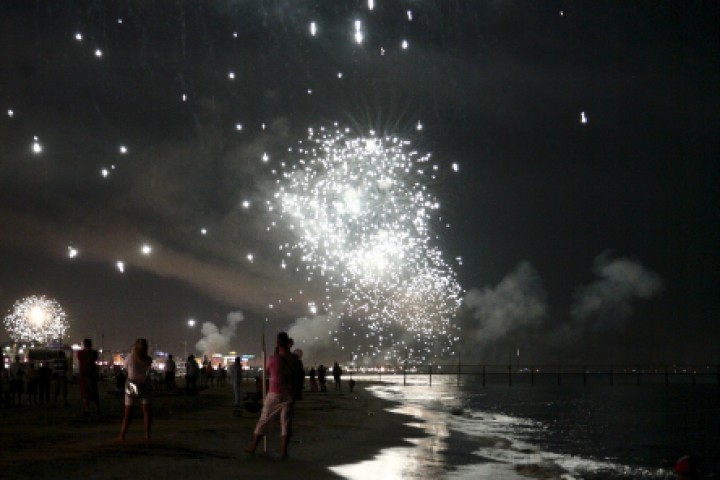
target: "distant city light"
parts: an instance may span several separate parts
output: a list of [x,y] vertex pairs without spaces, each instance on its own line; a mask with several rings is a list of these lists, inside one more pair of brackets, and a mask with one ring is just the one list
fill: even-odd
[[310,32],[312,36],[316,36],[317,32],[317,28],[316,21],[315,23],[314,21],[310,23]]
[[122,154],[126,154],[128,151],[127,147],[125,145],[121,145],[119,148],[120,153]]
[[103,178],[107,178],[109,175],[109,170],[106,168],[102,168],[101,171],[101,175]]
[[101,49],[96,49],[95,52],[95,56],[99,58],[101,58],[103,55],[103,53]]
[[231,71],[231,72],[228,73],[228,77],[230,80],[234,80],[235,78],[235,73]]
[[581,112],[581,122],[582,124],[586,124],[588,123],[588,119],[585,113],[586,112]]
[[408,49],[409,44],[407,40],[403,40],[401,44],[402,49]]
[[124,273],[125,269],[125,265],[123,261],[118,261],[116,262],[116,266],[117,270],[121,273]]
[[14,111],[12,109],[8,109],[7,112],[8,117],[12,118],[14,115]]
[[459,170],[459,164],[457,163],[453,163],[451,167],[454,172],[458,172]]
[[413,19],[413,15],[411,10],[407,10],[407,15],[408,21],[412,21]]
[[207,235],[208,231],[206,228],[201,228],[200,233],[203,235]]
[[152,248],[150,245],[146,244],[143,244],[141,248],[141,252],[142,254],[147,256],[151,254],[152,252]]
[[71,246],[69,246],[67,247],[68,257],[71,258],[75,258],[79,253],[77,249]]
[[37,136],[36,136],[32,145],[32,152],[36,154],[38,154],[42,153],[43,149],[42,145],[39,142],[39,140]]
[[82,41],[83,39],[83,38],[82,34],[78,32],[78,33],[75,34],[75,39],[78,41]]
[[235,126],[236,130],[241,131],[243,130],[243,125],[239,123],[238,122]]

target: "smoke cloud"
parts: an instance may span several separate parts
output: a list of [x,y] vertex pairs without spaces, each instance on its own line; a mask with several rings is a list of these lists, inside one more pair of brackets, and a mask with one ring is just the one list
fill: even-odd
[[542,286],[540,277],[529,262],[522,262],[511,272],[494,288],[487,287],[483,290],[475,289],[469,290],[464,299],[464,305],[471,313],[472,321],[466,321],[463,327],[463,335],[477,341],[485,343],[495,341],[518,329],[538,326],[547,313],[547,294]]
[[219,329],[213,322],[204,322],[201,329],[202,338],[197,343],[195,348],[206,356],[210,356],[215,353],[227,353],[230,349],[230,342],[235,336],[238,324],[244,320],[243,312],[237,311],[229,313],[226,320],[226,325]]
[[659,294],[663,288],[663,283],[659,276],[643,267],[640,263],[626,258],[610,259],[608,253],[603,253],[595,259],[593,271],[599,278],[591,284],[577,288],[575,292],[575,301],[571,310],[572,317],[581,325],[589,325],[599,329],[615,326],[621,321],[629,317],[633,312],[633,301],[637,299],[647,300]]
[[294,341],[294,348],[300,348],[303,352],[303,362],[308,366],[323,363],[327,365],[336,359],[338,354],[338,349],[337,345],[334,341],[332,332],[337,330],[339,326],[339,319],[323,315],[319,315],[312,317],[305,317],[299,318],[288,328],[288,334]]

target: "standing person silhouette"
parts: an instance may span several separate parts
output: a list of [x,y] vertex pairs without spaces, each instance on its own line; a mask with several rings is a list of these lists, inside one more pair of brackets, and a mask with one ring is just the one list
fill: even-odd
[[[152,416],[151,403],[151,393],[152,384],[150,374],[152,359],[148,353],[148,344],[146,339],[142,338],[138,338],[135,342],[132,353],[126,361],[127,379],[128,385],[132,388],[126,389],[125,398],[124,415],[118,440],[123,442],[132,417],[132,408],[135,401],[140,399],[144,418],[145,437],[148,442],[151,437]],[[135,391],[130,393],[133,387]]]
[[99,416],[100,412],[98,382],[98,373],[96,363],[98,359],[98,352],[92,348],[92,343],[91,339],[87,338],[83,340],[82,349],[77,352],[79,375],[78,381],[83,408],[83,415],[90,415],[90,403],[94,403],[96,407],[96,411]]
[[289,351],[289,344],[287,332],[280,332],[277,337],[277,352],[268,359],[266,369],[270,376],[269,391],[265,399],[261,416],[256,425],[252,441],[245,451],[251,454],[255,452],[259,439],[264,435],[270,421],[279,415],[281,426],[281,443],[280,456],[284,459],[287,455],[288,439],[291,431],[292,407],[295,400],[295,389],[297,388],[296,373],[299,367],[297,357]]
[[334,362],[332,373],[333,374],[335,390],[337,390],[342,391],[341,382],[342,370],[338,363],[339,362]]

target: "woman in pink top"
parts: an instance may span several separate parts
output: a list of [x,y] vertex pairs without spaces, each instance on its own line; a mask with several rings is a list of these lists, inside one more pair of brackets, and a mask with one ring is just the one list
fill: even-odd
[[287,457],[287,449],[293,403],[295,398],[295,376],[299,366],[297,358],[288,351],[288,334],[282,331],[277,337],[277,353],[269,358],[265,368],[270,376],[269,391],[265,399],[261,416],[256,426],[251,444],[246,448],[246,452],[255,453],[259,439],[264,435],[270,421],[279,415],[281,424],[281,457]]

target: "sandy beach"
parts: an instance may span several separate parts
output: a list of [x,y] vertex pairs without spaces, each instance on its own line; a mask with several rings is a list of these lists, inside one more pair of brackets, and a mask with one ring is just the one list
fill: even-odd
[[[287,460],[279,457],[279,427],[269,434],[266,453],[260,447],[254,456],[244,453],[259,414],[244,410],[241,416],[234,415],[232,390],[229,385],[209,388],[196,395],[157,392],[153,404],[154,416],[153,437],[150,443],[145,442],[141,412],[138,406],[125,442],[116,441],[122,416],[122,396],[109,394],[109,385],[101,397],[102,415],[83,416],[76,384],[69,387],[69,406],[27,405],[0,409],[0,479],[40,478],[133,479],[196,479],[210,476],[214,479],[244,478],[248,479],[276,477],[319,479],[343,478],[331,472],[330,466],[353,464],[371,459],[386,448],[412,445],[404,439],[424,436],[423,430],[407,425],[409,417],[387,411],[392,403],[376,398],[364,390],[368,383],[358,382],[354,393],[333,391],[331,384],[327,393],[307,393],[296,405],[294,433]],[[247,383],[243,388],[247,391],[254,390],[254,384]]]

